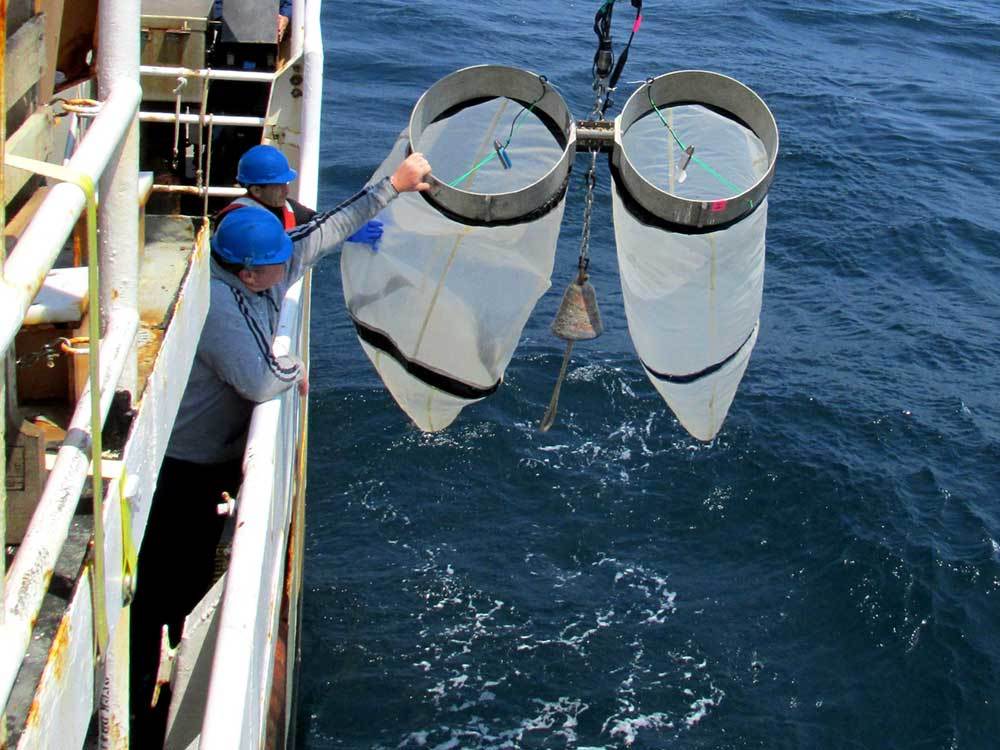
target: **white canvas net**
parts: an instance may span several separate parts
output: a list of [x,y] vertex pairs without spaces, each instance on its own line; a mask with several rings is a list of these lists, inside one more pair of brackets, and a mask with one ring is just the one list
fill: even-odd
[[[686,430],[700,440],[711,440],[720,430],[756,342],[762,297],[767,210],[766,199],[736,224],[712,232],[687,234],[644,223],[629,208],[617,182],[613,191],[613,213],[624,302],[631,337],[649,378]],[[643,179],[678,197],[711,203],[735,197],[759,180],[769,166],[763,143],[746,127],[699,104],[662,107],[635,122],[622,137],[623,148]],[[696,148],[686,170],[681,170],[689,144]]]
[[[500,385],[525,323],[539,298],[549,287],[565,196],[545,215],[508,226],[470,226],[447,217],[417,193],[406,193],[397,198],[379,216],[385,231],[377,253],[367,245],[345,243],[341,266],[346,305],[356,324],[362,345],[394,399],[423,432],[445,429],[465,406],[490,394]],[[502,97],[464,109],[429,126],[413,149],[424,152],[437,178],[466,191],[496,194],[521,189],[549,171],[562,155],[562,147],[544,124],[521,104]],[[377,180],[393,172],[405,157],[407,142],[404,134],[372,179]],[[494,153],[494,140],[509,141],[510,169],[505,169]]]

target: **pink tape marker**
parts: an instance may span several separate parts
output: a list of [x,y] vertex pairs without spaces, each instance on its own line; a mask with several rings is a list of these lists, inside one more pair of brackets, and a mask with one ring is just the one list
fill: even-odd
[[639,29],[642,23],[643,19],[640,14],[636,19],[633,26],[632,33],[635,34]]
[[721,212],[725,210],[727,206],[727,200],[723,199],[721,200],[717,200],[710,203],[710,210],[713,212]]

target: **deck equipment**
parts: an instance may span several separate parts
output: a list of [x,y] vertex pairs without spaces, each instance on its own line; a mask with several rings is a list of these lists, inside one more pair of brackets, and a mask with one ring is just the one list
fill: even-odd
[[346,243],[342,257],[342,275],[346,302],[361,344],[394,398],[421,430],[432,432],[446,428],[464,407],[497,391],[534,304],[549,287],[571,164],[575,154],[575,124],[563,99],[542,75],[504,66],[478,66],[457,71],[435,84],[421,97],[413,111],[409,126],[372,180],[391,173],[411,150],[424,152],[436,170],[428,193],[402,195],[380,214],[385,229],[378,253],[365,245]]

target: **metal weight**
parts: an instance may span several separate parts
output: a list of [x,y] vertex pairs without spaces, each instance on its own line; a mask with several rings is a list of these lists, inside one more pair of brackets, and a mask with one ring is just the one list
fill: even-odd
[[595,290],[585,273],[581,273],[577,278],[567,286],[560,305],[551,326],[552,333],[559,338],[568,341],[590,340],[598,337],[604,331]]

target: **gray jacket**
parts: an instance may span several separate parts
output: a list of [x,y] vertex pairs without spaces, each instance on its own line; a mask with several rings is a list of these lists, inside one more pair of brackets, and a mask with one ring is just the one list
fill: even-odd
[[342,242],[385,207],[398,194],[386,178],[363,190],[333,210],[317,214],[308,222],[289,231],[294,248],[283,282],[262,293],[252,292],[233,274],[211,261],[210,306],[198,344],[196,354],[166,452],[169,457],[196,463],[220,463],[239,458],[243,453],[252,410],[256,404],[269,400],[296,384],[304,376],[300,362],[275,359],[271,351],[281,302],[288,287],[302,276],[307,269],[340,246]]

